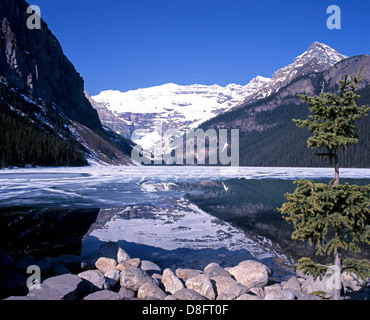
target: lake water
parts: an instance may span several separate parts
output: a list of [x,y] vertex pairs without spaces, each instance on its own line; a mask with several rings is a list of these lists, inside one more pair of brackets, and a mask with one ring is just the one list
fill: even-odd
[[[34,259],[70,253],[86,256],[95,253],[102,242],[117,241],[131,256],[155,261],[162,267],[185,267],[202,268],[213,260],[224,267],[235,265],[242,260],[257,259],[270,266],[278,279],[293,271],[297,259],[304,254],[312,255],[313,251],[306,244],[293,242],[290,237],[293,228],[282,219],[276,209],[285,201],[284,193],[294,191],[294,180],[302,178],[328,181],[335,175],[332,168],[263,168],[241,167],[155,167],[99,167],[12,169],[0,171],[0,250],[18,259],[30,254]],[[351,183],[370,184],[370,169],[341,169],[341,177]],[[370,256],[366,250],[363,255]]]

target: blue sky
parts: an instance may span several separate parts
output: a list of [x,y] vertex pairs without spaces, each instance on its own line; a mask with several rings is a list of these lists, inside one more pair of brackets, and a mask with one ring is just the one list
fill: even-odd
[[[345,55],[370,54],[370,0],[330,0],[292,1],[204,0],[98,0],[28,0],[30,4],[40,6],[42,17],[60,42],[65,54],[84,78],[86,90],[92,95],[110,89],[124,91],[158,85],[171,82],[184,85],[197,83],[226,85],[230,83],[247,84],[254,76],[261,75],[269,78],[274,71],[292,62],[295,57],[303,52],[315,41],[325,43]],[[342,30],[329,30],[325,24],[329,16],[326,12],[327,7],[334,4],[341,8],[342,18]]]

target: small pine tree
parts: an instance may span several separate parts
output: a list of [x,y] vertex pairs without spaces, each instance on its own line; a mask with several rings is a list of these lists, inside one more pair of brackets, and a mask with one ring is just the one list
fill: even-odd
[[[307,127],[314,135],[308,139],[308,147],[324,150],[316,155],[329,158],[330,162],[334,160],[335,172],[335,177],[328,185],[303,179],[295,182],[298,186],[293,194],[285,194],[288,202],[278,209],[282,214],[284,219],[294,224],[293,240],[309,241],[310,245],[315,245],[318,254],[334,254],[334,266],[342,272],[346,269],[353,271],[357,270],[359,275],[364,276],[369,275],[369,261],[358,261],[350,258],[344,261],[348,266],[343,267],[340,250],[351,251],[358,254],[359,250],[358,241],[370,245],[370,216],[369,203],[370,185],[361,187],[347,184],[340,186],[338,150],[358,143],[355,121],[366,115],[370,108],[366,106],[357,106],[356,102],[360,96],[355,93],[358,85],[361,81],[360,76],[362,68],[356,76],[350,78],[346,76],[339,86],[339,94],[322,93],[318,96],[310,97],[301,94],[302,100],[310,105],[309,110],[314,114],[305,120],[293,120],[300,127]],[[315,277],[323,275],[329,267],[316,264],[309,258],[301,258],[297,269]],[[334,293],[334,299],[340,299],[340,289],[337,288]]]

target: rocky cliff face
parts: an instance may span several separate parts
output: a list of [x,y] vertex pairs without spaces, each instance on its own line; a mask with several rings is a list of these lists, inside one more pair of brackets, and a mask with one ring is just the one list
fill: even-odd
[[46,105],[53,104],[58,107],[69,117],[93,129],[101,129],[100,121],[96,111],[92,107],[84,95],[84,81],[71,63],[66,57],[58,41],[48,28],[47,24],[42,20],[41,30],[35,29],[31,30],[27,29],[27,20],[30,16],[27,12],[28,4],[23,0],[1,0],[0,5],[0,79],[28,95],[38,99],[42,99]]
[[[84,92],[84,81],[73,65],[64,54],[61,46],[44,21],[41,21],[41,29],[28,29],[27,21],[31,15],[26,13],[29,4],[22,0],[1,0],[0,5],[0,79],[1,111],[5,115],[3,120],[4,130],[9,131],[15,122],[20,121],[25,130],[38,131],[38,136],[46,135],[61,140],[60,143],[69,145],[74,144],[91,162],[103,164],[132,164],[129,158],[131,142],[123,139],[107,128],[103,128],[97,112],[91,105]],[[33,157],[18,157],[18,153],[11,156],[10,152],[16,152],[13,147],[20,143],[14,137],[13,141],[9,141],[7,155],[1,150],[0,157],[5,166],[14,165],[21,166],[32,163],[38,164]],[[45,146],[40,142],[34,144],[36,149],[41,150]],[[23,143],[21,150],[27,154],[27,144]],[[50,158],[47,149],[44,153],[44,158]],[[57,163],[48,165],[60,165],[60,161]],[[14,163],[15,158],[22,158]]]
[[127,139],[130,139],[132,133],[135,129],[134,125],[129,121],[127,121],[121,117],[117,116],[102,103],[96,101],[85,91],[85,95],[93,107],[97,111],[102,124]]

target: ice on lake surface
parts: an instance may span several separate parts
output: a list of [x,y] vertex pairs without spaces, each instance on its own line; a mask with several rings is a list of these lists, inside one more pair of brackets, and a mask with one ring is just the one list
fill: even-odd
[[[326,178],[331,179],[334,174],[333,168],[264,168],[242,167],[162,167],[158,166],[138,167],[97,167],[16,169],[0,170],[0,207],[5,208],[14,207],[47,208],[100,208],[97,218],[86,235],[82,248],[83,253],[88,254],[94,252],[102,242],[112,241],[135,244],[171,251],[180,249],[205,250],[219,250],[226,249],[232,252],[246,250],[257,259],[273,257],[285,262],[291,262],[284,252],[264,234],[252,234],[225,219],[202,209],[184,195],[190,191],[183,186],[196,186],[197,190],[192,190],[196,196],[198,191],[201,199],[205,187],[211,186],[209,193],[213,198],[226,200],[228,192],[236,192],[237,181],[297,180],[301,178],[316,179]],[[370,179],[370,169],[341,169],[341,178]],[[233,210],[238,212],[238,199],[234,207],[221,206],[226,215]],[[266,204],[248,202],[249,207],[267,209]],[[259,193],[267,199],[272,196],[264,191]],[[244,213],[248,212],[248,207],[243,207]],[[269,207],[276,208],[274,201]],[[278,189],[282,195],[287,191]],[[250,186],[248,193],[254,191]],[[255,198],[253,193],[250,198]]]
[[[293,180],[303,178],[311,179],[326,178],[332,178],[334,173],[332,168],[281,168],[237,167],[179,167],[145,166],[135,167],[96,167],[66,168],[48,168],[0,170],[0,206],[5,207],[13,206],[62,207],[112,207],[135,204],[155,204],[161,196],[161,192],[155,188],[155,184],[162,183],[192,182],[208,180],[224,180],[236,178],[253,179],[280,179]],[[370,179],[370,169],[341,169],[341,178]],[[179,195],[170,190],[161,190],[167,192],[165,196]]]

